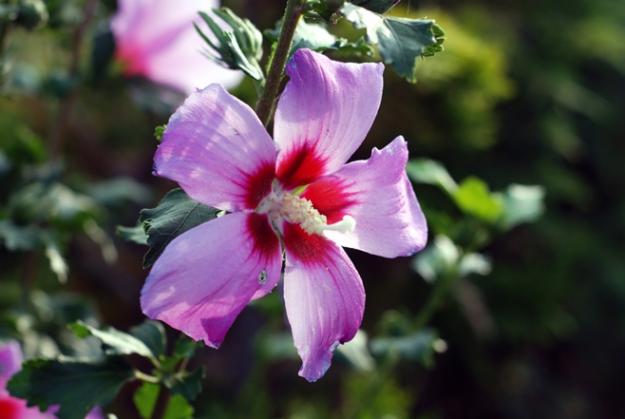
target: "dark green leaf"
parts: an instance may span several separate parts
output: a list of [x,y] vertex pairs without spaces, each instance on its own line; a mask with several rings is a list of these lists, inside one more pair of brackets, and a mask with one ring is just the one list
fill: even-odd
[[160,255],[166,246],[175,238],[181,234],[198,225],[215,218],[220,211],[191,200],[186,193],[180,189],[173,189],[159,203],[156,208],[141,210],[139,222],[143,225],[148,238],[147,242],[150,248],[144,259],[144,268],[152,265]]
[[145,344],[155,356],[159,356],[165,353],[166,347],[166,339],[165,330],[163,326],[160,322],[148,320],[134,327],[130,330],[131,334]]
[[136,354],[153,359],[159,355],[153,352],[148,345],[136,337],[129,334],[110,327],[106,329],[102,330],[93,327],[82,322],[78,322],[70,325],[76,336],[83,338],[90,335],[95,337],[110,348],[109,353],[119,355],[127,355]]
[[99,80],[105,75],[108,68],[114,57],[115,49],[115,39],[113,34],[109,27],[102,27],[97,30],[93,36],[91,56],[91,70],[92,76],[95,80]]
[[204,368],[198,368],[192,372],[180,377],[176,377],[171,387],[172,394],[179,394],[187,400],[192,401],[202,392],[202,383],[205,373]]
[[32,360],[24,363],[20,372],[13,376],[8,385],[9,392],[14,396],[26,400],[32,405],[36,405],[43,411],[54,405],[61,405],[57,415],[61,419],[83,419],[94,406],[105,406],[113,400],[125,382],[133,377],[133,371],[120,358],[108,358],[104,363],[92,363],[73,360]]
[[419,57],[431,56],[443,49],[444,33],[440,27],[432,20],[426,19],[412,19],[389,17],[382,16],[352,4],[346,3],[341,10],[342,14],[357,28],[366,30],[367,39],[378,47],[384,62],[390,65],[403,77],[412,82],[416,81],[415,69],[416,61]]
[[181,335],[174,346],[173,357],[177,359],[178,361],[183,359],[192,357],[200,345],[199,343],[194,341],[187,337]]
[[213,9],[213,16],[203,12],[198,12],[212,33],[213,38],[203,32],[198,25],[195,25],[196,30],[208,46],[207,56],[232,69],[240,69],[256,80],[264,80],[264,75],[260,63],[262,56],[262,34],[249,20],[240,18],[228,8]]

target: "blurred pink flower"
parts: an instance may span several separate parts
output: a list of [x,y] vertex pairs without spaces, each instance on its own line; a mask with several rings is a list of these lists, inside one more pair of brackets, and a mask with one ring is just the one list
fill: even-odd
[[212,62],[200,52],[206,48],[204,42],[194,29],[193,22],[199,19],[197,12],[201,10],[209,10],[219,6],[219,1],[212,0],[118,0],[118,11],[112,20],[112,28],[116,41],[116,57],[122,63],[126,76],[142,76],[160,84],[168,85],[184,92],[189,93],[198,88],[203,88],[212,83],[218,83],[228,87],[236,85],[241,79],[242,75],[238,72],[227,69]]
[[[37,407],[28,407],[26,401],[11,396],[6,388],[7,383],[13,375],[21,369],[23,358],[19,343],[12,341],[4,344],[0,344],[0,419],[55,419],[57,415],[53,414],[58,410],[57,406],[51,407],[46,413],[42,413]],[[86,419],[103,419],[104,416],[99,408],[96,408],[87,415]]]
[[299,374],[310,381],[318,380],[329,367],[334,349],[338,344],[351,340],[361,325],[366,295],[360,277],[341,245],[388,258],[411,255],[424,247],[427,239],[426,222],[405,172],[408,155],[407,142],[400,136],[382,150],[374,149],[369,160],[346,162],[362,143],[376,116],[382,96],[382,64],[350,64],[335,62],[322,55],[306,49],[299,49],[288,66],[289,81],[277,107],[273,142],[252,109],[215,84],[191,95],[171,118],[155,157],[155,173],[176,181],[194,200],[230,212],[188,231],[171,242],[154,265],[142,291],[141,304],[145,315],[160,320],[213,347],[218,347],[237,316],[248,303],[271,292],[280,279],[283,249],[286,255],[284,282],[284,300],[296,347],[303,362]]

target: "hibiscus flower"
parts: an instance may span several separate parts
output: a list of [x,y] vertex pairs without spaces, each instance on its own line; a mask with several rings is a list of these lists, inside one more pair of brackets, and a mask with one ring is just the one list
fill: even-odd
[[340,63],[307,49],[299,49],[287,67],[289,81],[279,101],[275,117],[273,141],[252,109],[216,84],[192,94],[171,118],[155,156],[155,174],[176,181],[196,201],[224,210],[227,214],[189,230],[172,241],[154,265],[142,290],[141,303],[145,315],[159,320],[212,347],[218,347],[237,316],[248,303],[271,292],[280,280],[284,253],[284,301],[296,348],[303,362],[299,374],[310,381],[318,380],[329,367],[334,347],[353,338],[361,323],[365,304],[365,292],[359,274],[341,246],[357,249],[388,258],[411,255],[424,247],[427,239],[426,221],[405,172],[408,154],[406,141],[400,136],[382,150],[374,149],[369,160],[346,163],[365,138],[377,113],[382,95],[382,64]]
[[[26,401],[11,396],[7,390],[6,386],[11,377],[20,370],[23,360],[23,356],[19,345],[16,341],[11,341],[0,345],[0,418],[5,419],[55,419],[57,415],[53,414],[58,410],[58,406],[51,407],[47,412],[43,413],[36,407],[28,407]],[[103,419],[103,415],[100,409],[96,408],[87,415],[85,419]]]
[[207,47],[194,29],[193,22],[199,22],[198,10],[208,10],[219,6],[219,1],[212,0],[118,0],[119,9],[112,20],[112,29],[116,42],[116,57],[121,62],[125,76],[140,76],[177,89],[188,94],[198,88],[204,88],[210,83],[220,83],[227,87],[235,86],[241,79],[241,74],[212,62],[201,53]]

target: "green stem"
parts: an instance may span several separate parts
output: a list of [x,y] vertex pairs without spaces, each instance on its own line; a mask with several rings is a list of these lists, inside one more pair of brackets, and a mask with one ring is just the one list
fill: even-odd
[[142,372],[143,371],[135,370],[134,373],[134,377],[139,380],[146,382],[155,384],[159,384],[160,383],[160,379],[159,378]]
[[436,281],[433,290],[425,304],[417,316],[415,321],[416,329],[419,330],[426,326],[435,312],[436,312],[445,299],[452,284],[456,281],[457,275],[453,274],[447,274]]
[[303,11],[301,0],[287,0],[284,14],[282,27],[277,46],[271,59],[264,91],[257,105],[256,111],[260,119],[266,127],[269,123],[273,112],[275,100],[278,95],[295,32]]

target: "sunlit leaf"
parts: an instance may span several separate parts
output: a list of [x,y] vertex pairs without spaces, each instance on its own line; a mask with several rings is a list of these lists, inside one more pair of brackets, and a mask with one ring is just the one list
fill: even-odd
[[425,159],[413,159],[408,162],[407,167],[407,172],[409,176],[414,182],[435,185],[451,195],[457,188],[457,184],[443,165],[435,160]]
[[211,34],[204,33],[197,24],[194,24],[198,33],[208,46],[206,55],[232,69],[240,69],[256,80],[264,80],[264,75],[260,62],[262,55],[262,33],[247,19],[242,19],[227,8],[214,9],[211,15],[203,12],[198,12],[210,30]]
[[[120,355],[128,355],[135,354],[150,358],[154,358],[158,356],[148,345],[138,338],[132,335],[110,327],[101,330],[82,322],[78,322],[70,325],[74,333],[79,337],[84,338],[88,336],[93,336],[100,340],[104,344],[109,347],[106,353]],[[153,342],[153,337],[150,335],[150,342]]]
[[469,177],[462,182],[453,194],[453,199],[461,210],[466,213],[488,222],[495,222],[503,213],[504,207],[501,199],[498,195],[492,194],[489,190],[488,185],[482,180],[475,177]]
[[403,77],[412,82],[416,82],[415,66],[418,58],[433,55],[443,50],[444,32],[433,20],[425,19],[414,19],[387,17],[374,13],[364,8],[347,3],[341,8],[341,14],[357,28],[366,30],[366,34],[369,41],[377,46],[385,63],[390,65]]
[[147,419],[151,418],[153,414],[160,390],[160,386],[157,384],[144,382],[133,395],[133,402],[142,419]]
[[384,13],[397,4],[401,0],[350,0],[351,3],[362,7],[377,13]]
[[338,346],[336,353],[338,359],[344,358],[354,369],[361,371],[372,371],[375,367],[375,361],[371,355],[368,348],[368,338],[367,333],[362,330],[359,330],[352,340],[343,344]]
[[504,229],[510,229],[520,224],[535,221],[544,213],[544,205],[545,189],[539,186],[529,186],[513,184],[508,187],[502,196],[504,210],[500,222]]
[[430,246],[416,256],[413,262],[414,268],[426,281],[432,282],[443,277],[447,276],[456,272],[460,257],[460,251],[449,237],[442,235],[438,235]]

